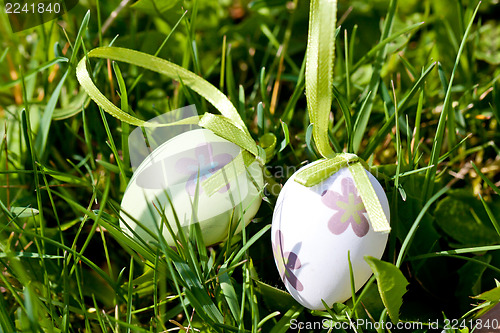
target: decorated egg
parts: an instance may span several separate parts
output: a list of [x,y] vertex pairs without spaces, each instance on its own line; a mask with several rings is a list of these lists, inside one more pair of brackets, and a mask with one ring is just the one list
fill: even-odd
[[261,166],[256,161],[247,167],[235,164],[233,168],[229,168],[223,178],[227,180],[223,183],[221,188],[214,193],[207,193],[203,186],[203,182],[237,157],[240,153],[240,147],[206,129],[195,129],[178,135],[160,145],[146,157],[135,171],[126,189],[121,203],[120,222],[121,229],[131,237],[148,242],[156,239],[160,231],[169,246],[175,245],[174,240],[164,223],[168,223],[176,235],[179,231],[176,222],[177,218],[181,227],[188,233],[192,223],[199,223],[205,245],[215,244],[224,240],[232,228],[236,228],[236,232],[241,230],[243,223],[248,224],[258,211],[261,201],[261,190],[263,186],[263,178]]
[[[351,297],[351,285],[348,252],[351,260],[356,292],[368,279],[373,273],[363,257],[368,256],[381,258],[388,239],[388,234],[374,232],[350,170],[343,168],[319,184],[309,187],[303,186],[294,180],[296,173],[286,182],[279,195],[273,216],[271,232],[273,252],[278,271],[289,293],[303,306],[315,310],[325,310],[322,300],[330,307],[336,302],[342,303]],[[387,197],[376,178],[366,171],[388,221],[390,212]],[[312,163],[302,169],[316,164]]]

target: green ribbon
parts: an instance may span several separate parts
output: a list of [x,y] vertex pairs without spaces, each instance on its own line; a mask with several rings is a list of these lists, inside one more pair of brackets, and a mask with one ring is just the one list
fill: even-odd
[[332,158],[326,158],[298,172],[295,177],[295,181],[307,187],[311,187],[316,185],[322,182],[341,169],[348,166],[350,164],[356,163],[360,160],[358,156],[354,154],[342,153],[344,154],[339,154]]
[[[137,51],[124,48],[112,47],[100,47],[90,51],[79,63],[76,70],[78,80],[83,88],[96,103],[100,107],[113,116],[126,123],[137,126],[151,127],[168,126],[188,124],[196,124],[212,131],[219,136],[239,146],[242,150],[238,156],[225,166],[219,170],[201,184],[208,195],[212,195],[234,178],[248,166],[256,161],[262,166],[266,161],[266,151],[255,143],[239,114],[234,106],[224,94],[211,84],[199,76],[179,66],[161,58]],[[169,124],[153,124],[137,118],[121,110],[105,97],[95,85],[91,78],[86,65],[87,58],[98,58],[124,62],[162,74],[175,80],[181,80],[183,84],[197,92],[218,109],[222,116],[207,113],[200,117],[192,117]]]
[[334,153],[329,144],[328,133],[330,112],[333,96],[333,78],[334,48],[336,21],[336,0],[311,0],[310,7],[309,29],[306,62],[306,81],[305,83],[307,104],[310,116],[310,120],[313,125],[313,136],[320,154],[325,157],[333,157]]
[[324,159],[296,173],[294,180],[305,186],[309,187],[319,184],[341,169],[348,167],[351,173],[360,196],[367,212],[372,227],[375,232],[388,233],[391,229],[376,193],[365,170],[368,167],[364,161],[354,154],[345,153],[335,154],[330,145],[328,136],[331,106],[333,98],[333,78],[334,50],[337,5],[336,0],[310,0],[310,11],[306,66],[306,96],[310,120],[313,125],[313,136],[317,149]]

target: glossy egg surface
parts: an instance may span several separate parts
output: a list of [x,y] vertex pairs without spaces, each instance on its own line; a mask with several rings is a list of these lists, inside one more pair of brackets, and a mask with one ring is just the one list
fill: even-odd
[[123,231],[133,238],[157,242],[160,231],[168,244],[172,247],[175,243],[167,227],[162,222],[162,214],[177,235],[176,216],[182,228],[188,231],[191,223],[199,223],[206,246],[223,241],[227,237],[231,222],[233,229],[238,223],[237,232],[241,229],[243,223],[247,224],[255,215],[259,208],[262,199],[260,193],[263,186],[262,168],[255,162],[232,177],[221,189],[209,196],[201,186],[201,183],[231,161],[240,153],[240,147],[218,136],[206,129],[196,129],[178,135],[159,146],[143,161],[134,173],[124,194],[121,205],[120,224]]
[[[274,211],[271,232],[274,259],[281,277],[288,291],[298,302],[307,308],[321,310],[325,309],[322,300],[330,307],[336,302],[342,303],[351,297],[351,288],[348,253],[352,264],[356,290],[363,286],[372,273],[364,259],[365,255],[381,258],[387,242],[388,234],[374,232],[369,221],[366,211],[351,174],[348,168],[343,168],[318,185],[306,187],[294,181],[294,175],[287,181],[280,193]],[[390,213],[387,197],[381,186],[374,176],[367,172],[370,180],[388,220]]]

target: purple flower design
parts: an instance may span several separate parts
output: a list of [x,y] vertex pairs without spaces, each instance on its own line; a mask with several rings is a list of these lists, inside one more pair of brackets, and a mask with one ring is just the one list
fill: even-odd
[[363,237],[369,232],[369,224],[367,219],[364,214],[366,210],[361,198],[358,194],[355,184],[352,179],[346,177],[341,180],[341,188],[342,194],[328,190],[324,191],[322,195],[322,202],[329,208],[336,210],[336,212],[330,219],[328,225],[329,230],[334,234],[339,235],[343,233],[348,227],[350,223],[354,232],[359,237]]
[[[177,161],[175,166],[178,172],[190,175],[190,176],[186,184],[186,191],[193,197],[195,193],[197,184],[198,181],[202,182],[227,164],[232,160],[232,154],[223,153],[213,156],[213,148],[211,143],[204,143],[195,148],[195,154],[196,158],[186,158],[188,157],[181,158]],[[227,185],[219,190],[219,193],[225,192],[229,189],[230,185],[229,182]],[[199,191],[201,194],[202,190],[200,185]]]
[[297,254],[293,252],[283,252],[284,242],[284,238],[282,232],[278,230],[275,235],[275,240],[272,244],[274,255],[275,256],[279,273],[283,282],[287,280],[293,288],[300,292],[304,289],[303,285],[293,273],[292,271],[298,269],[302,266]]

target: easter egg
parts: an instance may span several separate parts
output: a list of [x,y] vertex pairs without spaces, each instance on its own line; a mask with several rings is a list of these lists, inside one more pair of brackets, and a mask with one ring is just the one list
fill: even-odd
[[[286,182],[279,195],[273,216],[271,232],[273,252],[278,271],[289,293],[303,306],[315,310],[325,310],[322,300],[330,307],[336,302],[343,303],[351,297],[351,287],[348,252],[351,260],[356,292],[368,279],[373,272],[363,258],[369,255],[380,259],[384,251],[388,238],[388,234],[374,232],[350,171],[348,168],[342,168],[321,183],[311,187],[303,186],[294,180],[295,174]],[[381,186],[374,176],[367,172],[388,221],[390,212],[387,198]],[[303,168],[311,167],[314,163]]]
[[260,193],[264,183],[261,166],[256,162],[245,168],[241,161],[241,168],[230,169],[236,173],[231,177],[225,177],[228,181],[214,194],[207,193],[202,186],[203,182],[234,159],[240,152],[240,147],[206,129],[195,129],[178,135],[158,146],[152,153],[148,155],[135,171],[126,189],[121,203],[120,222],[121,229],[132,238],[158,242],[158,236],[160,231],[169,246],[175,245],[174,239],[164,223],[168,223],[177,236],[178,232],[176,218],[187,235],[192,223],[199,223],[205,245],[211,245],[222,241],[227,238],[229,232],[235,228],[237,232],[253,218],[258,210],[262,199]]

